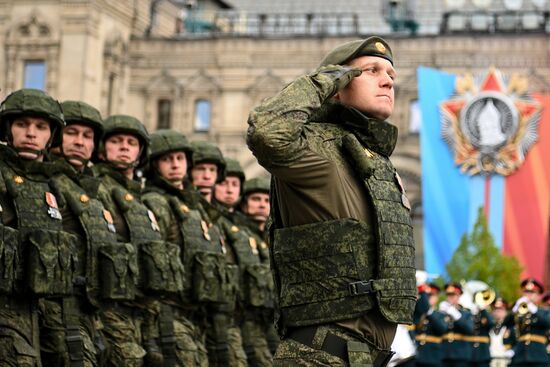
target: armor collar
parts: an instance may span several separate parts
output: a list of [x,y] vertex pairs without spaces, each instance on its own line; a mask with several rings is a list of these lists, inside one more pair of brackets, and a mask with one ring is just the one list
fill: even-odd
[[397,127],[386,121],[370,118],[355,108],[332,102],[325,102],[311,117],[309,122],[327,122],[342,125],[355,134],[362,144],[372,150],[384,156],[389,157],[392,153],[395,147],[397,140],[398,131]]
[[109,176],[135,196],[139,197],[142,191],[140,183],[134,180],[130,180],[123,174],[117,170],[113,168],[112,164],[102,162],[95,165],[94,166],[95,171],[98,173],[98,176],[105,175]]

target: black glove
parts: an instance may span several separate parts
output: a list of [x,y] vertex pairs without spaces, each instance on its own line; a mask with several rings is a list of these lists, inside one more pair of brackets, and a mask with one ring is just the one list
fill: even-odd
[[319,86],[324,91],[328,93],[327,98],[331,97],[336,93],[346,87],[352,79],[362,74],[362,70],[354,67],[338,65],[329,65],[318,68],[313,74],[309,75],[313,82]]

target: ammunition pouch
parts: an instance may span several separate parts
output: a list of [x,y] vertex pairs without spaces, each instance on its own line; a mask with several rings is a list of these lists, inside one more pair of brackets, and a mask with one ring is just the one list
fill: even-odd
[[232,265],[226,264],[226,279],[224,291],[225,296],[225,300],[229,305],[229,312],[233,312],[235,309],[237,298],[240,288],[239,284],[240,280],[240,271],[238,265]]
[[161,293],[176,293],[183,290],[184,274],[184,269],[181,260],[180,249],[178,245],[163,241],[150,241],[140,245],[141,254],[140,258],[141,264],[141,277],[143,289],[150,292]]
[[119,243],[117,242],[104,245],[100,247],[98,252],[100,273],[100,290],[102,298],[114,300],[133,300],[136,294],[137,283],[139,274],[138,269],[137,255],[134,246],[129,243]]
[[18,230],[0,224],[0,294],[14,294],[18,287],[18,280],[22,279],[21,269],[19,247],[19,234]]
[[34,294],[42,296],[53,296],[68,295],[73,293],[73,279],[78,260],[75,247],[77,240],[75,236],[69,233],[61,231],[43,230],[33,230],[29,235],[27,242],[28,259],[27,266],[27,284],[29,288]]
[[282,328],[324,323],[362,316],[374,306],[373,296],[374,288],[354,292],[352,284],[367,283],[371,280],[376,264],[376,247],[371,228],[362,222],[349,218],[277,229],[274,233],[273,254],[274,274],[278,288],[278,301],[280,309],[279,323],[283,322]]
[[228,280],[225,256],[221,253],[207,252],[199,252],[194,255],[193,274],[193,295],[196,301],[203,303],[222,303],[226,302],[226,294],[229,288]]
[[244,301],[248,304],[255,307],[268,307],[273,305],[272,299],[272,282],[270,282],[271,274],[270,268],[268,264],[247,264],[245,268],[243,276],[244,294]]

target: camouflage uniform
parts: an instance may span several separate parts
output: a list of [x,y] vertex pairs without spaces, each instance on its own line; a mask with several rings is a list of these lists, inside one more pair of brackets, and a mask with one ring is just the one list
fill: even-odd
[[[101,305],[105,337],[110,342],[111,351],[110,364],[118,366],[139,366],[143,364],[154,366],[163,364],[163,356],[158,345],[159,333],[159,317],[162,305],[156,300],[160,294],[177,290],[181,281],[179,274],[183,271],[181,263],[178,265],[179,255],[178,248],[163,241],[155,216],[141,201],[141,186],[139,182],[129,179],[116,169],[113,162],[103,162],[94,166],[94,170],[106,189],[106,194],[100,194],[100,198],[108,211],[113,215],[118,239],[124,246],[113,249],[107,259],[112,260],[115,267],[113,276],[124,277],[127,285],[118,289],[113,289],[113,293],[121,293],[118,297],[115,295]],[[137,161],[128,167],[136,168],[146,163],[149,145],[149,136],[143,124],[135,118],[124,115],[117,115],[106,118],[103,145],[109,136],[120,133],[133,135],[139,139],[141,151]],[[123,282],[119,279],[112,279],[111,283],[116,286]]]
[[[144,204],[148,206],[158,219],[160,232],[164,240],[179,245],[182,261],[186,262],[186,244],[194,240],[193,236],[184,236],[180,229],[180,223],[176,218],[171,204],[181,208],[184,204],[178,199],[184,196],[181,190],[162,178],[157,172],[154,167],[156,160],[165,154],[178,151],[185,152],[190,163],[191,148],[184,135],[171,130],[159,130],[151,135],[151,151],[147,185],[143,199]],[[171,336],[175,342],[173,346],[176,361],[175,365],[183,367],[208,366],[208,359],[206,353],[204,327],[204,310],[195,304],[189,294],[192,269],[188,266],[185,271],[183,292],[162,299],[163,304],[163,311],[161,315],[161,340]],[[204,237],[204,226],[201,226],[199,221],[190,220],[185,223],[186,227],[190,222],[195,224],[194,230]],[[168,347],[161,341],[161,348],[165,351]],[[193,211],[196,216],[200,218],[200,214]],[[191,209],[187,212],[180,212],[186,215]]]
[[342,66],[355,57],[366,55],[376,56],[391,60],[391,50],[382,38],[372,37],[366,40],[354,41],[337,48],[328,55],[315,73],[298,78],[274,97],[265,101],[250,114],[247,143],[258,160],[273,176],[271,196],[273,225],[270,234],[270,251],[276,291],[276,321],[279,333],[283,338],[274,357],[274,365],[334,365],[345,366],[363,363],[384,366],[391,356],[390,347],[397,323],[411,324],[416,298],[413,237],[409,214],[410,207],[399,177],[389,159],[397,139],[397,128],[386,122],[371,118],[351,107],[331,102],[330,98],[362,71]]
[[30,151],[39,156],[46,154],[45,150],[36,150],[13,147],[10,126],[13,117],[28,115],[42,117],[50,122],[51,137],[45,148],[57,146],[61,143],[62,130],[65,124],[59,103],[40,90],[25,89],[14,92],[5,98],[0,107],[0,139],[9,144],[0,146],[0,214],[2,219],[0,226],[2,233],[0,240],[0,271],[2,278],[0,285],[0,366],[40,366],[39,337],[37,302],[39,297],[68,295],[73,292],[71,271],[75,263],[73,252],[74,236],[62,230],[62,218],[57,205],[57,199],[48,183],[50,175],[55,174],[55,167],[50,163],[45,163],[20,157],[18,153],[22,151]]
[[[99,247],[109,240],[116,242],[116,235],[110,232],[108,223],[103,216],[103,206],[96,198],[100,181],[91,177],[91,171],[87,167],[81,172],[76,169],[62,156],[55,163],[63,172],[52,178],[51,184],[58,194],[60,210],[63,217],[63,228],[76,236],[75,246],[76,264],[74,274],[75,291],[73,296],[40,299],[40,309],[42,316],[40,334],[43,364],[53,366],[100,366],[105,359],[106,349],[101,331],[98,312],[99,291],[98,262]],[[61,104],[67,124],[76,123],[92,127],[96,142],[100,139],[103,129],[100,113],[94,108],[82,102],[67,101]],[[85,165],[88,160],[82,160]]]
[[[267,267],[267,271],[262,277],[265,284],[268,289],[268,294],[263,305],[255,310],[255,322],[256,333],[261,332],[264,336],[271,354],[274,355],[280,340],[274,325],[274,289],[273,278],[270,267],[269,252],[267,241],[267,232],[261,229],[257,222],[253,220],[240,211],[234,213],[235,223],[240,226],[247,228],[255,242],[260,261]],[[243,189],[243,196],[242,200],[247,200],[247,195],[256,192],[261,192],[269,194],[270,183],[268,179],[254,178],[244,182]]]
[[[207,347],[209,351],[210,364],[214,366],[247,366],[246,355],[243,348],[241,332],[238,325],[240,316],[237,301],[240,284],[240,277],[237,257],[233,242],[227,237],[221,222],[222,214],[217,207],[202,198],[202,205],[208,214],[212,226],[211,230],[219,236],[221,247],[225,257],[227,280],[227,289],[225,293],[225,303],[219,306],[211,316],[213,320],[213,327],[207,334]],[[194,166],[200,163],[212,163],[217,165],[218,171],[216,184],[224,180],[226,171],[226,163],[219,148],[209,142],[192,142],[193,152],[192,161]],[[218,353],[210,353],[214,349],[219,350],[219,344],[227,343],[228,352],[226,360],[223,354],[218,358],[211,358]]]
[[[239,311],[242,315],[240,325],[243,347],[246,354],[249,366],[272,366],[272,356],[267,342],[264,323],[266,307],[272,306],[272,289],[268,286],[273,283],[268,281],[271,276],[268,262],[262,261],[260,251],[266,252],[267,248],[264,242],[255,237],[248,228],[237,224],[238,219],[241,215],[235,211],[233,207],[229,208],[222,204],[218,205],[222,216],[219,221],[226,238],[235,252],[240,273]],[[226,176],[238,177],[241,182],[241,192],[244,185],[245,175],[237,160],[226,159],[227,164],[226,171]]]

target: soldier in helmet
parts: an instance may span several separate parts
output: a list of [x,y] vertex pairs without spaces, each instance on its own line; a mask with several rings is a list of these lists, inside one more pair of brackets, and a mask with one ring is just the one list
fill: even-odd
[[384,367],[391,357],[390,348],[398,323],[410,324],[416,301],[414,247],[409,211],[410,205],[398,174],[389,159],[397,141],[397,128],[385,121],[393,112],[395,72],[391,47],[379,36],[340,44],[327,54],[315,71],[296,79],[275,96],[266,100],[249,114],[247,143],[259,162],[274,177],[271,190],[273,222],[270,245],[278,308],[276,321],[282,340],[274,357],[274,365],[321,365],[347,366],[359,363]]
[[116,242],[116,234],[110,230],[109,224],[103,216],[104,208],[97,196],[99,181],[91,176],[91,171],[87,166],[100,139],[103,131],[103,122],[99,111],[86,103],[78,101],[67,101],[62,103],[66,126],[63,131],[63,140],[61,145],[55,150],[60,157],[55,163],[61,171],[52,178],[51,184],[59,195],[59,205],[63,220],[63,228],[76,236],[74,257],[76,257],[73,276],[74,292],[64,297],[45,297],[40,302],[40,310],[43,315],[40,330],[42,357],[43,365],[54,366],[99,366],[105,356],[105,346],[98,321],[99,291],[99,279],[97,263],[99,247],[108,242]]
[[237,298],[239,293],[240,277],[238,263],[237,251],[231,237],[227,237],[219,220],[222,214],[214,205],[214,185],[224,180],[226,171],[226,162],[219,148],[209,142],[193,142],[193,164],[190,170],[190,180],[202,196],[202,205],[209,214],[211,229],[225,257],[228,285],[225,302],[212,312],[212,328],[207,335],[207,345],[211,365],[247,366],[246,356],[243,349],[241,333],[238,324]]
[[0,144],[0,213],[1,217],[0,256],[0,271],[3,275],[0,285],[0,366],[41,366],[40,355],[37,304],[39,297],[51,297],[71,294],[73,290],[71,271],[75,261],[73,254],[74,236],[64,231],[57,198],[49,183],[51,175],[55,174],[55,166],[43,161],[48,149],[60,145],[65,122],[60,104],[44,92],[32,89],[21,89],[7,96],[0,105],[0,138],[6,145]]
[[[242,221],[252,232],[256,239],[261,257],[264,263],[269,264],[268,234],[266,230],[266,223],[270,213],[270,183],[268,179],[264,178],[253,178],[248,180],[244,183],[243,196],[240,205],[240,209],[246,219]],[[266,335],[270,351],[274,355],[280,340],[274,325],[274,307],[273,303],[274,291],[273,278],[270,270],[266,278],[271,294],[263,310],[263,318],[262,322]]]
[[241,284],[240,303],[243,315],[240,327],[242,332],[243,346],[247,356],[249,366],[272,366],[272,355],[268,345],[265,327],[265,307],[272,307],[272,290],[269,286],[270,271],[268,257],[264,257],[266,248],[265,243],[259,238],[253,234],[246,224],[246,219],[241,219],[242,213],[236,210],[245,181],[245,175],[238,161],[226,158],[226,175],[224,180],[215,186],[215,198],[219,204],[222,215],[219,222],[227,239],[235,250],[241,275]]
[[546,350],[546,345],[548,341],[546,333],[550,326],[550,312],[538,306],[544,292],[544,287],[541,282],[533,278],[526,278],[520,284],[522,293],[522,297],[518,299],[512,309],[512,313],[505,319],[504,324],[509,328],[508,332],[504,335],[504,344],[512,346],[511,353],[512,358],[510,366],[521,366],[538,367],[547,366],[549,362]]
[[[144,360],[146,365],[155,366],[163,364],[163,358],[159,343],[159,317],[161,306],[157,299],[165,295],[181,291],[182,265],[179,261],[178,247],[163,240],[156,217],[141,201],[142,189],[141,184],[135,180],[136,169],[143,166],[147,161],[149,150],[149,135],[144,125],[134,117],[123,115],[115,115],[107,118],[99,153],[100,162],[94,166],[94,170],[105,187],[108,194],[100,196],[104,204],[113,216],[118,240],[126,244],[124,248],[111,249],[111,254],[105,257],[105,261],[111,266],[115,266],[113,274],[102,274],[110,277],[105,282],[113,286],[109,300],[102,303],[102,320],[104,324],[104,334],[111,346],[111,354],[110,363],[117,366],[140,365]],[[129,287],[121,281],[120,277],[125,277]],[[119,284],[125,285],[123,289],[118,289]],[[135,284],[139,272],[139,284]]]
[[149,169],[147,176],[147,185],[143,199],[145,204],[152,210],[157,218],[163,239],[179,245],[185,267],[184,288],[177,302],[170,302],[173,322],[161,328],[161,334],[172,334],[177,342],[176,356],[177,366],[208,366],[208,357],[205,345],[210,311],[217,308],[224,300],[223,290],[226,284],[224,279],[215,275],[225,273],[225,259],[218,242],[214,242],[215,234],[208,225],[209,217],[200,203],[201,197],[189,184],[186,176],[192,164],[193,149],[184,135],[174,130],[161,129],[151,134],[151,153]]

